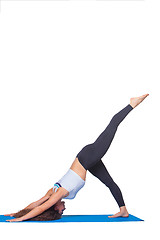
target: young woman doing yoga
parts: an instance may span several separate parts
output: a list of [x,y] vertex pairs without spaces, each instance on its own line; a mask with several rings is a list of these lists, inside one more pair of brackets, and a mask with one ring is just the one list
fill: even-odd
[[59,181],[54,184],[54,187],[49,190],[44,197],[37,201],[30,204],[24,209],[17,213],[11,214],[6,214],[9,216],[13,216],[16,218],[7,220],[11,222],[15,221],[34,220],[51,220],[59,219],[63,213],[65,209],[65,202],[61,199],[73,199],[77,193],[85,184],[87,170],[100,180],[104,184],[108,187],[116,201],[120,209],[119,212],[109,217],[128,217],[129,215],[127,209],[125,205],[121,191],[117,184],[114,181],[107,170],[101,159],[105,154],[109,148],[112,141],[119,125],[123,120],[129,113],[131,111],[145,99],[149,94],[146,94],[139,97],[131,98],[129,104],[116,114],[113,117],[108,125],[105,129],[94,142],[85,146],[77,155],[74,161],[71,166],[67,172]]

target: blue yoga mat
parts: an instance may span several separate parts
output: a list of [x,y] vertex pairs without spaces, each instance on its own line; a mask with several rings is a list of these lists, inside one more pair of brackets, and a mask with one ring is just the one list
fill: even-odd
[[[24,222],[44,222],[42,223],[51,222],[55,223],[58,222],[122,222],[139,221],[145,221],[141,219],[134,216],[130,214],[129,217],[125,218],[124,217],[112,218],[108,218],[109,215],[63,215],[61,219],[57,220],[47,221],[21,221]],[[4,222],[11,223],[6,221],[6,220],[11,219],[15,218],[14,217],[4,216],[5,215],[0,215],[0,222]],[[15,223],[22,223],[20,222],[12,222]]]

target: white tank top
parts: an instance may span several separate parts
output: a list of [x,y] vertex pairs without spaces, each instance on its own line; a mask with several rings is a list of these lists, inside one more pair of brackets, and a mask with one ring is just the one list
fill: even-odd
[[71,199],[75,198],[76,195],[79,190],[85,185],[85,181],[76,173],[71,169],[69,169],[65,175],[56,183],[54,184],[53,191],[55,191],[56,192],[59,187],[62,187],[66,189],[69,193],[70,194],[66,197],[63,198],[67,199]]

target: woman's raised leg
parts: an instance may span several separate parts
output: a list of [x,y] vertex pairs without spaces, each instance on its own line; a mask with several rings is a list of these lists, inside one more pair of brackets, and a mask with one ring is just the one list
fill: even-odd
[[130,104],[129,104],[124,108],[112,117],[111,121],[110,122],[106,128],[99,136],[95,141],[93,144],[95,152],[95,154],[94,158],[95,158],[98,160],[102,158],[105,154],[109,148],[114,137],[116,132],[119,125],[129,113],[129,112],[143,101],[149,94],[146,94],[139,97],[133,98],[130,99]]
[[123,120],[129,113],[133,108],[129,103],[128,105],[112,117],[111,121],[105,129],[99,136],[95,141],[93,144],[95,152],[95,154],[94,158],[98,160],[102,158],[105,154],[109,148],[114,137],[116,132],[119,125]]
[[145,94],[140,97],[132,98],[130,100],[130,104],[129,104],[116,114],[113,116],[110,122],[106,128],[105,129],[93,143],[89,144],[82,148],[82,150],[78,153],[76,157],[80,160],[79,161],[86,170],[87,170],[96,164],[105,154],[109,148],[114,137],[116,132],[119,125],[129,113],[132,109],[136,107],[141,102],[150,94]]

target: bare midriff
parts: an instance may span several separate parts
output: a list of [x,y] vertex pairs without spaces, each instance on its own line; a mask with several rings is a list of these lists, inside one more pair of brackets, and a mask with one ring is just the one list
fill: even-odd
[[86,169],[82,166],[77,157],[76,157],[72,164],[70,168],[71,169],[76,173],[85,181],[86,179],[86,173],[87,173]]

